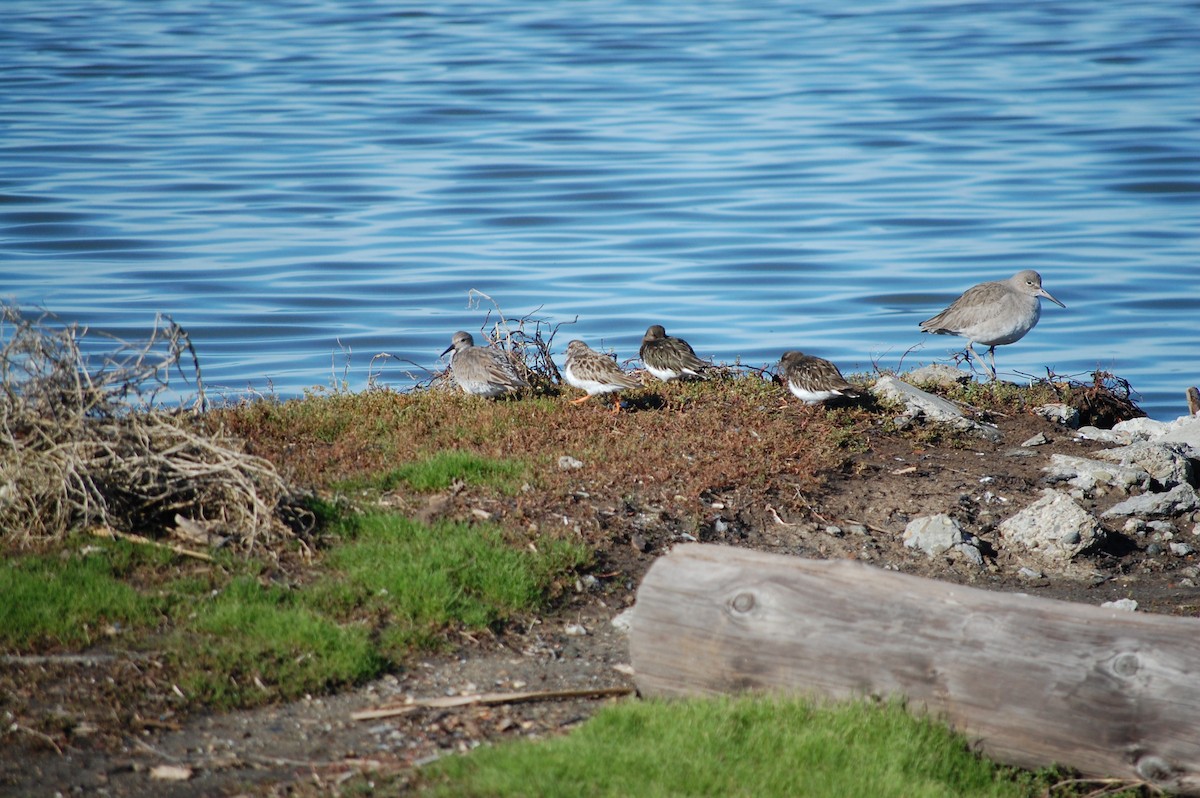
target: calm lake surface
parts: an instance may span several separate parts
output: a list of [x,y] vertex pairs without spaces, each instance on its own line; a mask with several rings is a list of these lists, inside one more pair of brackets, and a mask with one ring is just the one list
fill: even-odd
[[0,28],[0,297],[133,339],[148,332],[160,310],[188,329],[210,387],[291,395],[344,380],[355,390],[366,386],[374,354],[395,356],[374,369],[375,380],[402,390],[432,369],[457,328],[479,333],[493,304],[470,302],[471,288],[488,294],[507,315],[558,324],[555,353],[577,337],[632,359],[646,326],[658,322],[716,360],[762,366],[794,347],[835,360],[847,373],[949,360],[962,339],[921,335],[916,326],[972,284],[1034,267],[1067,310],[1043,301],[1042,322],[1023,341],[996,351],[1002,377],[1087,374],[1100,367],[1129,379],[1148,413],[1164,420],[1185,413],[1184,388],[1200,381],[1200,2],[909,2],[658,2],[602,0],[476,3],[7,0]]

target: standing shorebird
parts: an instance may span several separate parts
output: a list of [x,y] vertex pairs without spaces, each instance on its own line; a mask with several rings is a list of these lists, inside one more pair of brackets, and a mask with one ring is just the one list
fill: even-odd
[[977,343],[986,346],[991,357],[991,379],[996,379],[994,350],[996,346],[1014,343],[1026,335],[1038,322],[1041,310],[1040,297],[1046,298],[1063,308],[1067,307],[1042,287],[1041,276],[1034,270],[1023,270],[1006,280],[981,283],[970,288],[939,314],[919,324],[921,332],[958,335],[967,338],[968,359],[976,354],[972,345]]
[[597,394],[614,393],[614,414],[620,411],[620,401],[616,393],[623,389],[642,387],[636,378],[622,370],[611,357],[591,349],[582,340],[572,340],[567,345],[565,362],[562,375],[568,384],[585,391],[587,395],[571,401],[578,404]]
[[440,354],[444,355],[453,350],[450,363],[450,369],[454,380],[466,393],[488,397],[494,397],[528,387],[528,383],[519,375],[513,362],[506,352],[490,347],[475,346],[472,335],[464,331],[453,333],[451,345]]
[[784,353],[779,362],[777,370],[778,375],[790,392],[806,404],[816,404],[836,397],[857,398],[861,395],[843,376],[835,364],[823,359],[794,350]]
[[682,339],[666,335],[664,327],[660,325],[651,325],[644,335],[639,351],[639,355],[646,369],[656,378],[663,381],[692,377],[705,379],[707,370],[712,368],[711,364],[698,358],[690,344]]

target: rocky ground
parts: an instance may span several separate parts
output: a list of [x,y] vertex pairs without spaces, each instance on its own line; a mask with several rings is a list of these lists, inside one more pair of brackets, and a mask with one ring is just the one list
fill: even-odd
[[[690,539],[816,558],[849,558],[932,578],[1092,604],[1131,599],[1139,611],[1193,616],[1200,612],[1199,507],[1194,489],[1200,418],[1165,444],[1161,439],[1115,456],[1103,452],[1165,430],[1136,420],[1115,432],[1073,429],[1068,419],[1026,410],[971,416],[992,426],[944,435],[914,434],[909,425],[954,424],[928,419],[936,410],[911,406],[911,413],[889,411],[889,424],[868,427],[863,441],[846,449],[836,472],[808,478],[744,480],[711,485],[683,511],[647,478],[618,484],[594,471],[585,456],[562,464],[565,491],[521,506],[525,522],[580,525],[596,549],[596,563],[551,612],[480,639],[462,638],[452,655],[422,658],[404,670],[356,690],[263,709],[215,715],[176,714],[149,666],[129,657],[95,650],[84,657],[8,658],[4,663],[6,745],[0,757],[0,793],[40,795],[187,796],[249,794],[327,794],[360,774],[405,782],[419,764],[487,742],[557,734],[582,722],[612,696],[455,707],[419,707],[399,716],[356,721],[354,712],[423,699],[483,693],[633,687],[626,639],[612,621],[634,603],[639,580],[658,557]],[[492,515],[517,512],[466,491],[428,500],[435,513],[468,518],[474,509]],[[1009,520],[1044,499],[1047,489],[1062,497],[1042,527],[1059,530],[1041,538]],[[770,410],[801,437],[826,410],[793,405]],[[1174,492],[1175,499],[1113,515],[1107,511],[1133,497]],[[613,419],[599,406],[580,408],[614,430],[648,411],[635,406],[628,419]],[[28,719],[59,714],[69,732],[51,734]],[[133,701],[135,723],[116,723],[114,705]],[[948,520],[912,526],[912,522],[941,514]],[[742,446],[755,447],[752,426]]]

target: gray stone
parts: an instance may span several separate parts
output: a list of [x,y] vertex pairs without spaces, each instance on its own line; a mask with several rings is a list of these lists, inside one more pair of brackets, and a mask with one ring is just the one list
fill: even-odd
[[1150,440],[1161,436],[1166,431],[1167,423],[1144,417],[1122,421],[1113,425],[1112,432],[1130,435],[1131,440]]
[[1174,537],[1175,528],[1171,522],[1162,520],[1153,520],[1145,523],[1145,527],[1149,530],[1165,538],[1170,539]]
[[1118,432],[1111,430],[1106,430],[1091,426],[1082,426],[1076,431],[1079,436],[1086,439],[1123,445],[1131,443],[1133,439],[1129,433]]
[[1023,566],[1018,571],[1018,575],[1025,579],[1036,580],[1044,578],[1044,574],[1042,571]]
[[1194,553],[1195,549],[1190,544],[1178,542],[1173,542],[1169,544],[1169,548],[1172,553],[1177,556],[1186,556]]
[[1149,486],[1150,476],[1144,469],[1134,466],[1115,464],[1068,455],[1052,454],[1048,465],[1043,468],[1050,483],[1066,481],[1072,486],[1086,492],[1091,492],[1098,486],[1110,486],[1127,493],[1134,486],[1144,489]]
[[1135,600],[1126,598],[1103,602],[1100,607],[1115,609],[1128,612],[1133,612],[1137,610],[1139,603]]
[[1145,471],[1162,489],[1168,489],[1180,484],[1195,484],[1194,473],[1193,450],[1184,443],[1152,441],[1154,442],[1137,442],[1126,446],[1096,452],[1095,456],[1103,460],[1125,466],[1135,466]]
[[945,514],[916,518],[907,524],[903,540],[906,547],[918,549],[933,557],[956,551],[975,564],[982,565],[982,556],[972,536],[964,531],[957,521]]
[[1193,452],[1200,454],[1200,416],[1183,416],[1168,424],[1164,434],[1154,440],[1159,443],[1179,443],[1189,446]]
[[1128,516],[1151,517],[1163,517],[1176,515],[1194,510],[1200,506],[1200,498],[1191,485],[1179,485],[1164,493],[1149,493],[1129,498],[1113,506],[1103,513],[1101,517]]
[[1050,439],[1044,433],[1040,432],[1023,442],[1022,447],[1034,447],[1044,445],[1050,443]]
[[958,407],[946,400],[924,391],[894,377],[886,376],[876,381],[871,390],[878,398],[904,405],[909,416],[923,415],[928,420],[944,424],[998,442],[1003,437],[995,426],[980,423],[966,418]]
[[1066,404],[1060,403],[1054,403],[1040,406],[1033,409],[1035,414],[1054,423],[1074,429],[1080,428],[1080,415],[1078,410]]
[[905,381],[911,385],[922,386],[932,386],[950,388],[970,381],[971,373],[943,364],[932,364],[914,370],[908,373]]
[[584,467],[584,463],[581,461],[569,455],[563,455],[558,458],[557,465],[560,470],[567,470],[580,469]]
[[998,530],[1006,541],[1021,545],[1028,550],[1056,560],[1069,559],[1095,544],[1103,537],[1104,533],[1094,517],[1067,495],[1048,489],[1040,500],[999,524]]

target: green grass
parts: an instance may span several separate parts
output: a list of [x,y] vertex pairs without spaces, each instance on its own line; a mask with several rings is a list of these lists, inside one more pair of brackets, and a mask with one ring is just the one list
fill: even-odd
[[445,450],[437,453],[423,460],[412,462],[370,478],[361,484],[356,484],[350,487],[369,487],[384,491],[392,490],[403,484],[416,491],[423,492],[446,490],[456,481],[460,480],[469,485],[492,487],[506,494],[515,494],[519,489],[529,469],[523,462],[482,457],[467,451],[455,450]]
[[850,703],[821,708],[800,699],[745,697],[670,702],[629,702],[605,709],[568,736],[541,741],[520,741],[441,760],[426,770],[425,796],[636,796],[644,798],[675,796],[831,797],[868,796],[875,798],[996,798],[1031,795],[1033,774],[1003,768],[970,752],[965,741],[937,722],[910,717],[899,704]]
[[178,560],[161,549],[118,541],[72,545],[58,554],[13,556],[0,564],[0,651],[79,650],[109,636],[112,647],[133,640],[170,666],[172,679],[192,702],[219,709],[290,699],[369,679],[418,650],[439,647],[457,628],[480,629],[544,607],[564,576],[589,559],[585,547],[563,542],[538,542],[537,551],[506,539],[496,527],[446,523],[427,526],[393,515],[377,513],[335,520],[334,546],[323,552],[311,572],[286,580],[300,586],[284,587],[260,579],[260,574],[278,574],[278,567],[223,554],[213,566]]
[[208,600],[199,604],[168,639],[169,657],[181,669],[180,684],[189,697],[217,707],[236,706],[257,695],[263,698],[294,698],[338,684],[352,684],[378,675],[386,663],[369,640],[368,628],[360,624],[342,624],[300,604],[298,594],[275,587],[264,587],[251,577],[240,577]]
[[447,522],[424,525],[392,514],[374,513],[346,521],[344,530],[349,542],[330,552],[324,562],[334,571],[306,591],[308,602],[344,613],[363,612],[383,618],[381,644],[392,656],[412,647],[427,648],[436,645],[448,627],[455,625],[478,629],[543,606],[557,579],[587,562],[589,554],[585,547],[560,541],[542,541],[535,552],[506,543],[498,527]]
[[143,562],[153,568],[162,557],[147,563],[131,544],[114,542],[92,548],[87,555],[67,550],[60,555],[40,555],[8,559],[0,564],[0,649],[28,650],[33,647],[78,648],[93,644],[110,626],[124,628],[153,628],[166,604],[161,598],[141,594],[121,579]]

